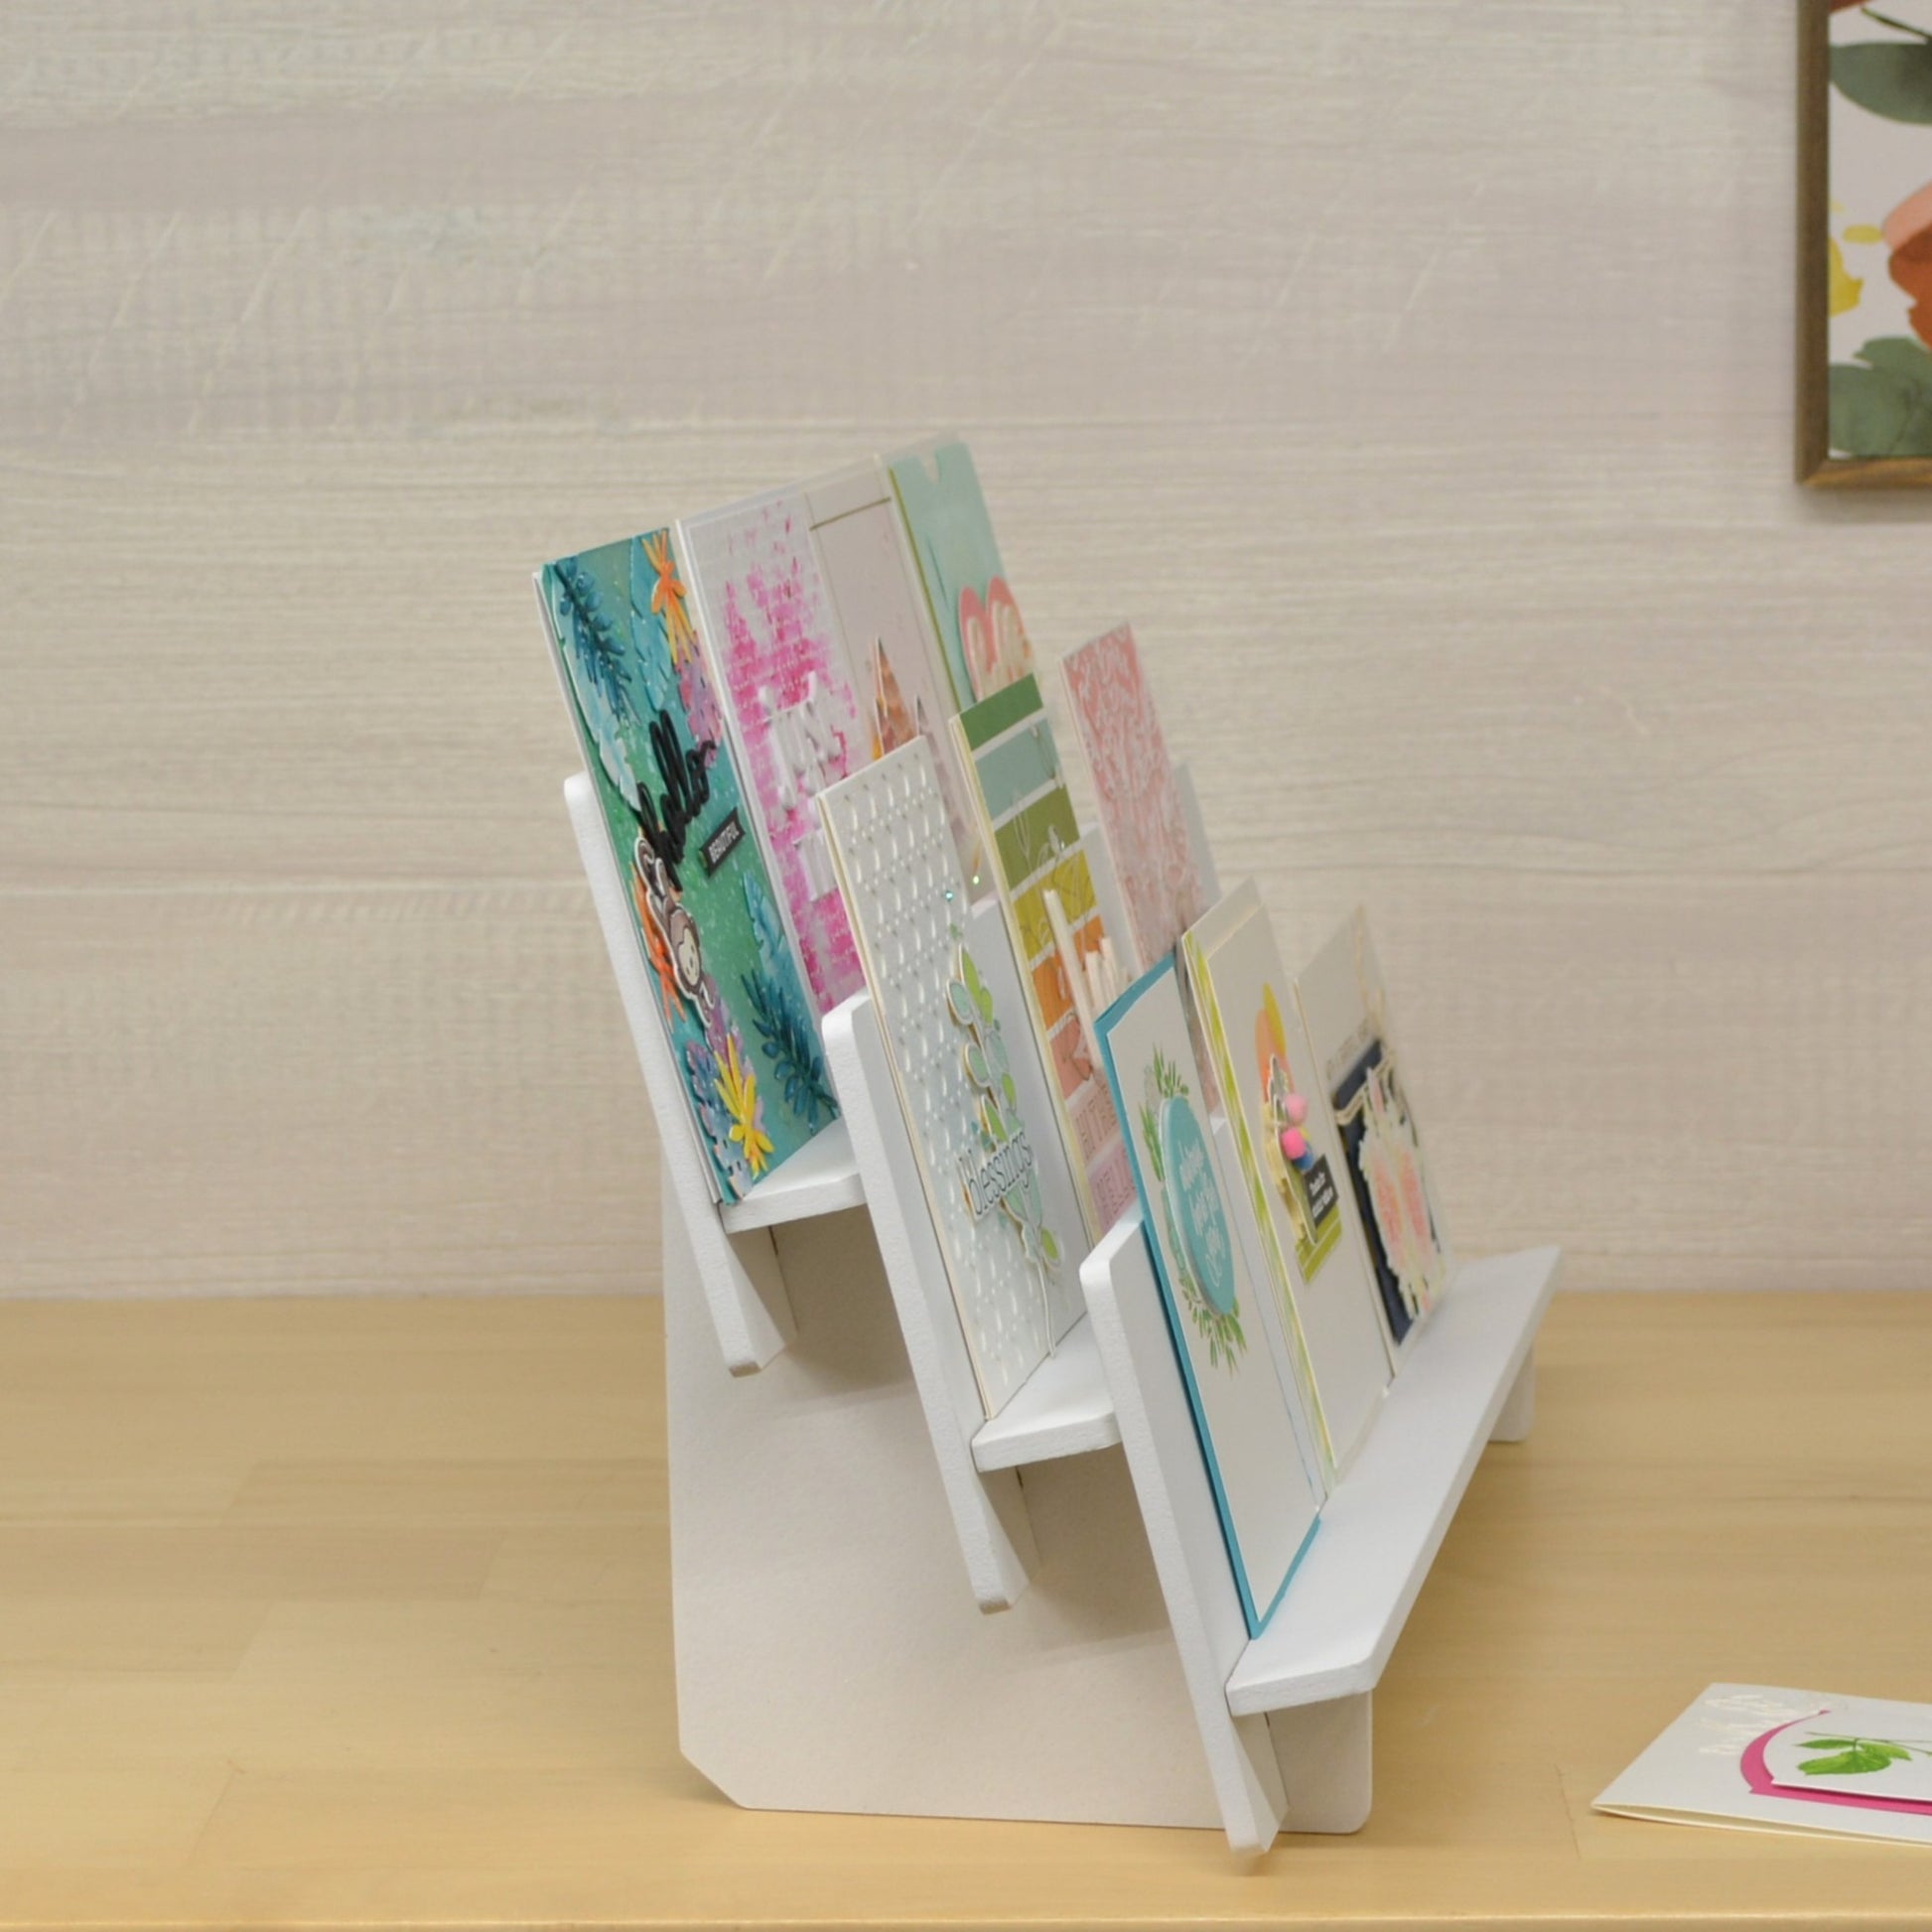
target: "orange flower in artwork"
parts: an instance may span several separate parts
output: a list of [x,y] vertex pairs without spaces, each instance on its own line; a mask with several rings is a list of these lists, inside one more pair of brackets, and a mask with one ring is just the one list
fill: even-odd
[[1914,301],[1908,319],[1916,336],[1932,347],[1932,183],[1927,183],[1886,215],[1882,227],[1883,237],[1890,250],[1889,272],[1894,283]]
[[667,1022],[674,1022],[683,1001],[668,945],[656,912],[650,901],[642,875],[633,867],[630,878],[631,894],[640,929],[644,937],[647,960],[657,979],[660,999]]
[[677,574],[675,561],[671,553],[669,531],[663,530],[643,540],[644,554],[658,576],[649,601],[652,613],[662,618],[672,664],[675,668],[696,654],[695,630],[686,606],[687,593]]

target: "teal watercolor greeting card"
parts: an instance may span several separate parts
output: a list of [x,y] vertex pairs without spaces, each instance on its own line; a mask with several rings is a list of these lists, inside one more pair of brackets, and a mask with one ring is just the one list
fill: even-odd
[[969,449],[956,439],[899,454],[888,463],[959,707],[967,707],[1034,672],[1034,653],[1006,573]]
[[538,573],[539,593],[575,725],[620,869],[625,877],[635,924],[698,1140],[721,1197],[732,1202],[808,1142],[837,1112],[820,1050],[814,1010],[792,952],[726,739],[725,722],[707,671],[672,533],[660,530],[550,563]]
[[1284,1351],[1271,1292],[1253,1277],[1224,1192],[1178,975],[1171,957],[1138,980],[1098,1021],[1102,1051],[1129,1142],[1149,1245],[1249,1631],[1260,1632],[1314,1530],[1322,1493],[1321,1477],[1302,1457],[1298,1395],[1280,1366]]

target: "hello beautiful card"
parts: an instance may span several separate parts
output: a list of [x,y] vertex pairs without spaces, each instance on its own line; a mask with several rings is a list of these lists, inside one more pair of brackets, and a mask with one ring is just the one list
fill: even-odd
[[838,1114],[820,1049],[815,1004],[797,966],[728,742],[723,711],[708,674],[674,533],[661,529],[552,562],[538,572],[538,592],[573,722],[630,904],[694,1132],[720,1198],[735,1202]]

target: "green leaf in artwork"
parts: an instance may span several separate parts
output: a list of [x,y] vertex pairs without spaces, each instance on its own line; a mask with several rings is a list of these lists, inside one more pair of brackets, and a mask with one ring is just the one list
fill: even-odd
[[1833,85],[1852,102],[1885,118],[1913,124],[1932,124],[1932,44],[1922,41],[1910,45],[1892,42],[1863,42],[1831,49],[1830,71]]
[[1799,1769],[1809,1775],[1867,1774],[1885,1770],[1890,1763],[1909,1754],[1897,1747],[1873,1742],[1858,1741],[1845,1750],[1830,1755],[1801,1760]]
[[1910,338],[1884,338],[1865,343],[1858,352],[1858,363],[1833,363],[1829,370],[1829,442],[1835,451],[1862,458],[1932,456],[1932,353]]

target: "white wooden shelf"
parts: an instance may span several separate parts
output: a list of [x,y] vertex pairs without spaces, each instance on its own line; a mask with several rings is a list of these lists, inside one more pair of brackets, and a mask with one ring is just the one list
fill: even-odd
[[1084,1316],[1010,1400],[998,1416],[980,1426],[971,1443],[973,1461],[982,1472],[1008,1468],[1109,1448],[1121,1439],[1090,1320]]
[[[565,793],[657,1126],[664,1166],[664,1272],[680,1736],[689,1758],[740,1803],[755,1806],[1220,1826],[1236,1851],[1263,1851],[1281,1831],[1349,1832],[1366,1820],[1371,1798],[1371,1696],[1486,1442],[1523,1435],[1533,1402],[1532,1342],[1557,1275],[1554,1248],[1464,1266],[1408,1355],[1363,1449],[1328,1499],[1313,1544],[1264,1633],[1248,1636],[1137,1207],[1112,1227],[1079,1269],[1087,1311],[995,1418],[986,1420],[876,1012],[862,992],[825,1017],[825,1060],[844,1117],[731,1206],[716,1203],[634,931],[624,879],[588,776],[577,774]],[[991,900],[965,914],[973,949],[1004,1011],[1020,1009],[1018,970]],[[1105,842],[1091,841],[1090,865],[1108,925],[1125,931]],[[1051,1112],[1037,1056],[1014,1056],[1029,1118]],[[1055,1587],[1035,1592],[1035,1510],[1050,1529]],[[1211,897],[1213,877],[1186,773],[1181,793]],[[1068,1462],[1119,1443],[1127,1465]],[[878,1327],[889,1297],[904,1347]]]
[[[1284,1710],[1371,1690],[1379,1679],[1486,1444],[1496,1435],[1506,1403],[1530,1359],[1533,1340],[1558,1277],[1559,1250],[1544,1248],[1472,1262],[1458,1269],[1449,1291],[1418,1336],[1361,1450],[1323,1507],[1319,1529],[1269,1625],[1247,1645],[1225,1685],[1228,1709],[1236,1717]],[[1529,1416],[1512,1417],[1512,1438],[1526,1432]]]
[[816,1134],[809,1143],[758,1182],[738,1201],[720,1207],[720,1219],[727,1232],[736,1234],[862,1205],[866,1196],[846,1123],[842,1118]]

